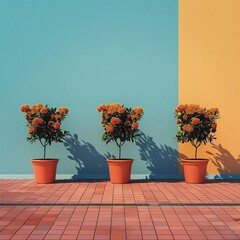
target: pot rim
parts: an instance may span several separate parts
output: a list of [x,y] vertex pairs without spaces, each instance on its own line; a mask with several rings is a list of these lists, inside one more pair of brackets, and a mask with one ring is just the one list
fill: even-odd
[[135,160],[131,158],[107,158],[107,160],[120,160],[118,161],[125,160],[133,160],[131,161]]
[[35,159],[30,160],[33,161],[59,161],[59,159],[55,158],[44,158],[46,159],[42,158],[37,158]]
[[187,159],[182,159],[179,161],[184,162],[207,162],[205,161],[209,162],[209,159],[205,158],[189,158]]

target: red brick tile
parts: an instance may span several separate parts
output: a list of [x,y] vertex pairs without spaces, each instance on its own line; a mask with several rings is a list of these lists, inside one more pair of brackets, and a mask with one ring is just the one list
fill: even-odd
[[240,235],[238,236],[231,234],[222,234],[221,237],[222,235],[223,239],[230,240],[239,240],[240,239]]
[[40,240],[44,239],[45,235],[39,235],[33,234],[35,235],[31,235],[26,239],[31,240]]
[[158,240],[157,235],[153,234],[143,234],[142,237],[143,235],[143,239],[150,240],[157,240],[157,238]]
[[8,240],[12,238],[14,236],[12,235],[7,235],[1,234],[0,237],[1,240]]
[[2,233],[0,234],[5,235],[12,235],[16,233],[18,231],[15,229],[6,229],[6,228],[0,232]]
[[110,235],[95,235],[94,238],[94,240],[110,240]]
[[61,236],[63,235],[59,234],[57,234],[51,235],[53,234],[49,234],[45,236],[44,240],[57,240],[61,239]]
[[79,235],[89,235],[87,234],[91,235],[94,234],[95,230],[94,229],[92,230],[80,230]]
[[137,234],[127,234],[127,238],[128,240],[132,240],[137,239],[138,240],[142,240],[143,238],[141,233]]
[[110,229],[96,229],[95,234],[98,235],[106,235],[110,234]]
[[67,235],[70,234],[71,235],[72,234],[76,234],[77,235],[79,231],[79,229],[66,229],[63,234]]
[[210,240],[220,240],[224,239],[221,235],[217,234],[213,235],[209,235],[206,237]]
[[27,239],[29,235],[19,234],[21,235],[16,234],[10,239],[13,240],[26,240]]
[[77,235],[62,235],[61,238],[63,240],[76,240],[77,239]]
[[33,230],[31,234],[44,235],[46,235],[48,232],[48,230]]
[[159,240],[173,240],[174,239],[172,235],[170,234],[160,234],[162,235],[157,235]]
[[82,235],[78,235],[77,240],[93,240],[94,238],[94,234],[90,234],[84,235],[86,234],[80,234]]
[[173,235],[174,239],[177,240],[187,240],[193,239],[197,240],[195,238],[191,238],[186,234],[176,234],[178,235]]
[[190,239],[201,240],[207,240],[207,237],[205,235],[201,234],[189,234],[188,232],[188,234],[190,238]]
[[64,229],[51,229],[50,231],[49,229],[48,235],[61,234],[64,232]]

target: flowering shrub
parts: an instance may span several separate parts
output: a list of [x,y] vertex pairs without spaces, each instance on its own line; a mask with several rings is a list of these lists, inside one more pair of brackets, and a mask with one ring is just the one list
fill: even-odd
[[110,141],[114,141],[117,145],[119,149],[119,160],[121,157],[121,148],[126,141],[134,142],[135,138],[141,135],[138,126],[138,122],[141,118],[144,112],[144,111],[141,107],[135,108],[126,108],[122,105],[117,103],[118,104],[103,104],[96,109],[102,114],[102,118],[101,123],[105,131],[102,136],[102,140],[108,144]]
[[58,109],[54,108],[50,108],[41,104],[36,104],[31,107],[28,104],[21,106],[20,110],[26,114],[27,125],[28,129],[27,141],[29,141],[32,143],[39,140],[44,149],[44,160],[46,156],[46,146],[51,144],[53,141],[58,142],[62,142],[63,138],[69,133],[66,131],[61,131],[61,123],[65,118],[68,112],[69,112],[68,108],[63,107]]
[[214,134],[217,129],[217,125],[216,121],[219,117],[219,112],[217,108],[213,108],[209,109],[199,107],[199,105],[194,104],[186,105],[179,105],[175,110],[175,116],[177,120],[178,129],[176,135],[177,141],[182,143],[189,142],[195,147],[195,158],[197,158],[197,152],[198,148],[202,143],[206,144],[208,142],[212,142],[215,138]]

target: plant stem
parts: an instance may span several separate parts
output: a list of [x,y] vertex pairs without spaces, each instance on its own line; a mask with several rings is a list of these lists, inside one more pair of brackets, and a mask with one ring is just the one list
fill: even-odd
[[46,159],[46,147],[48,144],[48,143],[46,140],[44,144],[41,140],[40,138],[39,140],[44,149],[44,158],[42,159]]
[[197,151],[198,147],[195,147],[195,160],[197,157]]
[[44,160],[46,157],[46,146],[48,145],[44,145]]
[[195,160],[197,157],[197,152],[198,148],[202,143],[203,142],[199,141],[194,142],[194,140],[189,142],[195,147]]
[[119,149],[119,159],[121,159],[121,149],[122,145],[126,142],[124,141],[122,142],[117,140],[116,138],[115,141]]
[[121,159],[121,145],[117,146],[119,147],[119,159]]

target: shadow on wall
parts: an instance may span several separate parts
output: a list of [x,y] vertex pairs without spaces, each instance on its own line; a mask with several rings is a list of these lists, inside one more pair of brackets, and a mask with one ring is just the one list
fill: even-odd
[[100,154],[93,145],[87,142],[78,139],[78,135],[76,134],[72,135],[70,134],[66,139],[65,137],[64,145],[71,155],[68,156],[69,159],[74,161],[77,163],[76,170],[77,168],[77,173],[72,176],[72,179],[90,178],[88,177],[91,176],[94,178],[108,178],[109,173],[108,172],[108,168],[106,160],[106,158],[114,158],[114,156],[108,153],[105,155]]
[[[69,159],[76,162],[77,164],[76,168],[77,172],[72,177],[72,179],[89,179],[89,177],[96,179],[104,179],[109,178],[109,174],[108,167],[106,160],[108,158],[115,158],[115,156],[110,154],[111,153],[103,154],[99,153],[93,145],[88,142],[79,139],[77,134],[70,135],[65,138],[64,145],[71,155],[68,156]],[[181,158],[187,157],[182,154],[179,154],[177,150],[172,148],[169,146],[160,144],[159,146],[154,142],[152,137],[147,136],[143,133],[136,141],[136,145],[140,148],[139,149],[141,160],[145,161],[147,167],[150,171],[149,179],[170,179],[183,178],[178,173],[178,166],[179,168],[178,159]]]
[[240,174],[240,154],[236,159],[227,149],[223,148],[221,144],[218,145],[212,144],[212,148],[215,150],[214,153],[207,151],[207,153],[211,156],[211,160],[214,165],[216,166],[219,173],[219,175],[217,175],[216,174],[215,179],[221,179],[221,175],[228,175],[228,179],[229,177],[230,179],[234,177],[233,174]]
[[151,172],[149,178],[149,179],[166,178],[175,178],[178,174],[178,160],[177,159],[187,157],[182,154],[179,154],[177,150],[172,148],[169,146],[160,144],[159,147],[153,140],[153,138],[142,133],[142,135],[137,139],[136,143],[137,145],[140,149],[140,156],[142,160],[146,162],[147,167]]

